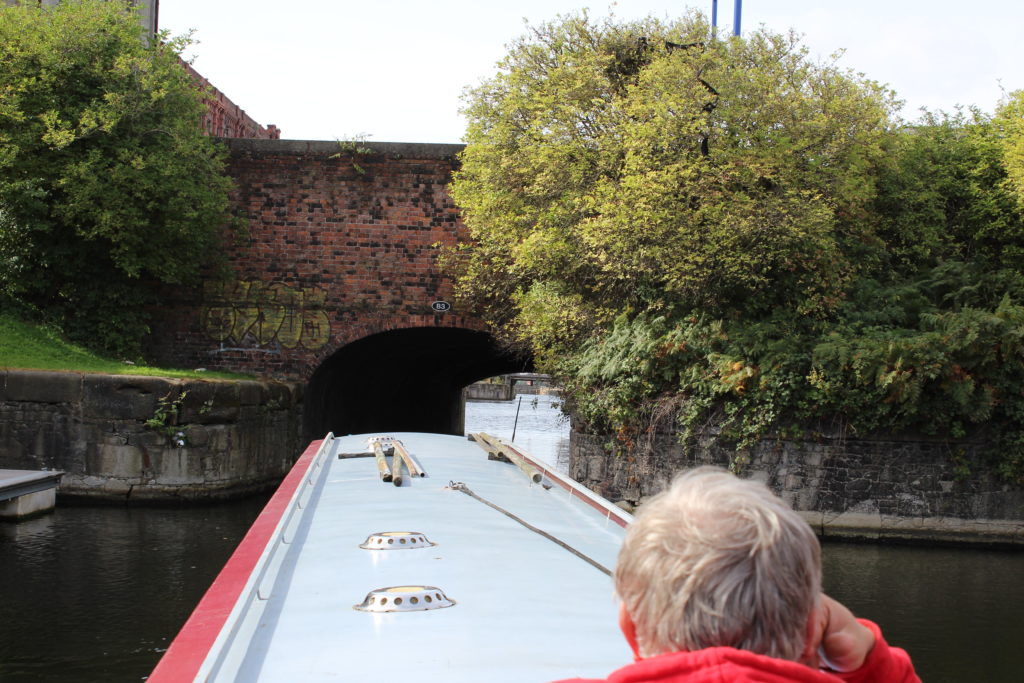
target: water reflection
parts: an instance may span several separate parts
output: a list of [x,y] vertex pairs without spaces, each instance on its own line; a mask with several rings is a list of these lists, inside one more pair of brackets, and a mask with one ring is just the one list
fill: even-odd
[[52,515],[15,524],[0,524],[0,679],[6,683],[65,681],[139,680],[147,675],[266,501],[258,499],[211,507],[171,509],[103,507],[99,508],[59,506]]
[[568,473],[569,439],[570,424],[560,411],[560,399],[553,395],[520,395],[512,401],[467,401],[465,415],[465,433],[482,432],[513,442],[527,452],[547,462],[563,473]]
[[880,623],[888,641],[909,651],[924,681],[1020,681],[1021,645],[1024,641],[1024,623],[1019,613],[1024,601],[1024,553],[1018,553],[952,548],[928,548],[848,544],[825,544],[823,557],[825,589],[857,613]]

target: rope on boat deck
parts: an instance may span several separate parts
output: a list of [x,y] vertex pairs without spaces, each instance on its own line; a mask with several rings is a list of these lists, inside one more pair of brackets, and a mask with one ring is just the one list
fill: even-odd
[[447,487],[452,490],[460,491],[510,518],[530,530],[540,535],[585,561],[609,577],[613,574],[610,570],[595,560],[561,540],[541,529],[532,525],[514,514],[492,502],[485,499],[474,492],[463,482],[450,481]]

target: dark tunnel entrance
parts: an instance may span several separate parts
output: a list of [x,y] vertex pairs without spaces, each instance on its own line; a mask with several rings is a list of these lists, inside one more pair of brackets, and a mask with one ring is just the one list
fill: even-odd
[[411,431],[462,434],[463,419],[462,388],[480,379],[506,373],[532,371],[532,359],[519,357],[502,350],[490,334],[457,328],[411,328],[384,332],[360,339],[341,348],[321,364],[308,383],[304,403],[305,429],[307,438],[319,438],[328,432],[339,435],[394,431]]

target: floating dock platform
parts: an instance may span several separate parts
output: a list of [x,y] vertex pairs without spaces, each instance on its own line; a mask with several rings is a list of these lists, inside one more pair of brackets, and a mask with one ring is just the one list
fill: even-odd
[[55,506],[57,486],[64,472],[58,471],[14,470],[0,469],[0,520],[16,520],[41,514],[52,510]]

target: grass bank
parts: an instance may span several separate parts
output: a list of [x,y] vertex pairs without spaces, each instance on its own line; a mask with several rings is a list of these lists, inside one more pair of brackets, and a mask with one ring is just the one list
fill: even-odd
[[211,378],[234,379],[247,378],[247,375],[222,372],[198,372],[194,370],[169,369],[129,363],[105,358],[62,339],[59,333],[52,329],[23,321],[7,313],[0,313],[0,369],[61,370],[94,373],[139,375],[182,378]]

